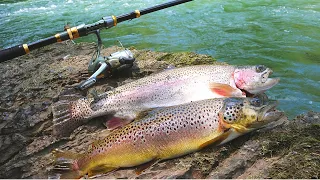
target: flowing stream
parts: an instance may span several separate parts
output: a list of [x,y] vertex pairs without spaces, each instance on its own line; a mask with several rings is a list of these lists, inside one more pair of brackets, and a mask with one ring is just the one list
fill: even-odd
[[[120,23],[116,27],[100,32],[105,46],[118,45],[117,40],[121,41],[126,47],[133,46],[139,49],[147,49],[172,52],[191,51],[198,53],[211,55],[219,61],[224,61],[230,64],[245,65],[263,64],[274,69],[274,76],[282,78],[279,84],[267,92],[270,98],[280,100],[279,109],[284,111],[290,117],[312,110],[320,111],[320,0],[195,0],[194,1],[146,15],[134,20]],[[94,0],[57,0],[53,1],[43,0],[1,0],[0,5],[0,48],[8,47],[22,43],[29,43],[55,34],[62,31],[65,24],[69,23],[73,26],[92,23],[105,16],[118,15],[131,12],[136,9],[142,9],[168,1],[164,0]],[[91,42],[96,41],[94,34],[74,41],[79,42]]]

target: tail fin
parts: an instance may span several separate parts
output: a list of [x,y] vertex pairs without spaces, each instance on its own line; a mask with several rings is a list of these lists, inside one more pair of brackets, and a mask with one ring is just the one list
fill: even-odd
[[58,174],[60,175],[60,179],[72,179],[81,178],[82,175],[79,169],[79,167],[77,161],[82,155],[80,154],[75,153],[68,151],[64,151],[55,149],[52,153],[54,157],[54,164],[53,173],[57,175]]
[[78,127],[86,122],[90,118],[93,113],[93,111],[90,107],[90,102],[87,98],[83,98],[76,101],[62,100],[56,103],[52,106],[53,116],[53,135],[57,137],[65,137],[70,135],[72,131]]

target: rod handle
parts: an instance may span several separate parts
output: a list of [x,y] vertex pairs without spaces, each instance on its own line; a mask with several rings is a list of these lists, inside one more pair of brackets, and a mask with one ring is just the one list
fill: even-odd
[[0,50],[0,63],[14,58],[20,56],[24,55],[25,54],[29,51],[28,46],[26,44],[22,45],[23,44],[15,46],[14,46],[7,49]]

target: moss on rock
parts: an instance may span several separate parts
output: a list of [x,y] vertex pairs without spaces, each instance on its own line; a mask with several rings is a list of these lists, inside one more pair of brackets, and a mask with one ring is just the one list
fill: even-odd
[[177,67],[187,66],[191,65],[210,64],[218,64],[214,58],[210,56],[206,55],[201,55],[191,52],[180,52],[176,53],[167,53],[164,55],[156,59],[159,61],[164,61]]
[[269,177],[280,179],[284,178],[288,179],[295,178],[301,179],[320,178],[320,132],[320,124],[308,124],[304,125],[300,123],[291,123],[288,128],[286,128],[281,131],[273,133],[266,135],[266,139],[269,141],[263,143],[263,152],[265,152],[264,156],[267,157],[274,156],[283,157],[279,161],[274,164],[269,170]]
[[[0,96],[0,151],[2,155],[0,159],[0,178],[47,178],[52,162],[50,153],[54,148],[84,152],[94,139],[106,129],[102,124],[104,117],[98,118],[76,129],[68,140],[55,139],[52,135],[52,119],[51,104],[61,99],[64,95],[68,95],[66,89],[70,88],[73,93],[79,93],[79,97],[88,96],[88,92],[77,92],[73,87],[89,77],[87,66],[95,47],[93,43],[86,43],[72,44],[59,43],[34,51],[27,55],[2,63],[0,70],[1,79]],[[320,161],[319,142],[319,113],[310,113],[299,117],[290,123],[266,131],[256,132],[238,138],[231,142],[219,147],[209,146],[201,151],[178,158],[161,162],[137,176],[132,168],[120,170],[103,177],[110,178],[246,178],[319,178]],[[166,69],[170,64],[176,67],[203,64],[224,64],[207,55],[201,55],[191,52],[168,53],[164,52],[155,52],[148,50],[131,49],[135,55],[136,60],[130,73],[99,80],[94,87],[99,92],[103,92],[109,89],[145,76]],[[118,46],[103,49],[101,53],[105,56],[120,50]]]

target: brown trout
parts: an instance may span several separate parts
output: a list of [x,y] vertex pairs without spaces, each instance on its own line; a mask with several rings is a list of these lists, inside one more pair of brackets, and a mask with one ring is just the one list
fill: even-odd
[[119,87],[100,95],[96,99],[86,98],[71,102],[65,101],[60,101],[53,106],[53,121],[54,123],[53,134],[57,136],[66,136],[76,128],[84,123],[91,118],[110,114],[116,117],[106,122],[106,126],[112,129],[127,123],[133,120],[138,112],[151,108],[171,106],[210,98],[229,97],[244,97],[248,94],[255,94],[263,92],[277,84],[280,78],[268,78],[272,70],[262,65],[252,66],[232,66],[226,65],[222,66],[212,65],[199,65],[168,70],[149,76],[137,80]]
[[62,174],[62,178],[78,178],[86,175],[91,176],[112,171],[122,167],[131,167],[143,164],[178,157],[199,150],[208,145],[214,143],[218,145],[225,143],[241,135],[256,129],[261,128],[269,123],[279,119],[283,116],[283,112],[275,110],[277,103],[276,101],[270,101],[259,97],[253,98],[223,98],[203,100],[175,106],[158,108],[144,112],[134,121],[119,129],[114,130],[113,132],[104,138],[91,144],[85,154],[79,154],[57,150],[53,152],[56,158],[55,170],[63,169],[68,171]]

